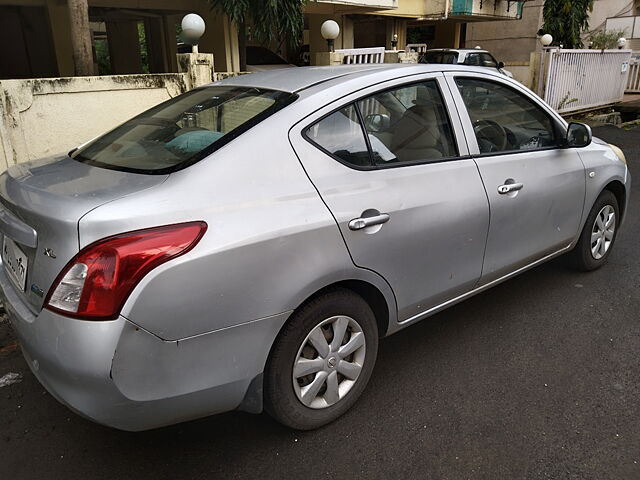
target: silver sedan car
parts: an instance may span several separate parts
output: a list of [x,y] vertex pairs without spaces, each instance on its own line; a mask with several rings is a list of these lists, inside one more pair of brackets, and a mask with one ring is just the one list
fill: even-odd
[[375,365],[378,340],[558,255],[568,254],[577,268],[590,271],[603,265],[610,254],[628,205],[630,178],[622,151],[593,137],[587,125],[568,123],[529,90],[497,72],[455,65],[361,65],[273,71],[242,76],[198,88],[148,110],[110,132],[62,156],[16,165],[0,176],[1,285],[2,298],[31,370],[49,392],[72,410],[99,423],[126,430],[143,430],[236,409],[257,413],[265,409],[280,422],[296,429],[313,429],[334,420],[351,407],[363,391]]

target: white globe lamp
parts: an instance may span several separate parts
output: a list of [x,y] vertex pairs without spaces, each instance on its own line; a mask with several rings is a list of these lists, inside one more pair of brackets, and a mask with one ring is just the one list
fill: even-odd
[[334,52],[334,40],[339,36],[340,30],[338,23],[333,20],[326,20],[321,26],[321,34],[324,39],[327,40],[328,47],[330,52]]
[[540,39],[540,43],[541,43],[543,47],[548,47],[553,41],[553,37],[549,34],[544,34]]
[[192,13],[184,16],[181,23],[182,31],[182,35],[184,40],[192,45],[192,53],[198,53],[198,42],[205,31],[205,23],[202,17],[196,14]]
[[627,42],[626,38],[622,37],[617,40],[618,49],[623,49],[625,46]]

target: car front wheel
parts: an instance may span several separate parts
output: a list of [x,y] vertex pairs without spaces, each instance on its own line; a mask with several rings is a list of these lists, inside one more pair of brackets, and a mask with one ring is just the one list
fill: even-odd
[[375,316],[367,303],[359,296],[349,290],[337,289],[323,294],[312,300],[295,313],[285,326],[275,342],[265,372],[265,409],[277,420],[283,424],[299,430],[308,430],[320,427],[338,418],[353,405],[364,389],[370,377],[377,355],[378,334]]
[[605,190],[600,194],[591,210],[577,244],[571,254],[574,265],[581,271],[590,271],[599,268],[605,263],[612,250],[616,238],[619,219],[619,207],[616,197],[612,192]]

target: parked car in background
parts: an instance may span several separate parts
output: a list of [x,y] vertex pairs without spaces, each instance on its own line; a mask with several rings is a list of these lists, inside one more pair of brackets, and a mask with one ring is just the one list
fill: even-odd
[[246,46],[246,56],[247,70],[251,72],[256,72],[293,67],[296,66],[291,64],[279,55],[265,47],[259,46]]
[[49,393],[75,411],[99,423],[126,430],[143,430],[236,409],[257,413],[265,408],[276,420],[296,429],[313,429],[336,419],[354,404],[367,384],[375,364],[379,340],[556,256],[567,253],[578,268],[591,271],[606,263],[627,210],[631,179],[621,150],[592,137],[588,125],[568,123],[539,98],[512,79],[488,69],[453,65],[364,65],[298,68],[295,75],[279,70],[235,77],[190,91],[161,104],[64,155],[13,166],[0,176],[0,230],[3,241],[0,295],[30,368]]
[[449,64],[457,64],[495,69],[511,78],[514,76],[504,68],[504,63],[496,60],[488,51],[479,49],[446,49],[429,49],[420,57],[420,63]]

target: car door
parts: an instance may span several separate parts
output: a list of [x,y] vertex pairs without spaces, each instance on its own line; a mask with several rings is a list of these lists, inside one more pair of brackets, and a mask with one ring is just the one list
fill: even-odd
[[489,218],[488,201],[477,169],[466,148],[457,115],[449,115],[451,97],[441,73],[417,81],[398,80],[358,92],[320,110],[290,130],[290,140],[311,180],[335,218],[354,262],[357,266],[378,272],[391,285],[397,300],[399,321],[404,322],[418,319],[432,307],[471,289],[479,281]]
[[491,216],[481,284],[490,282],[546,256],[566,249],[577,235],[581,219],[585,192],[585,176],[583,164],[575,148],[561,148],[566,128],[555,115],[523,89],[510,82],[506,82],[494,76],[475,74],[447,74],[448,82],[459,107],[470,150],[476,161],[489,198]]

